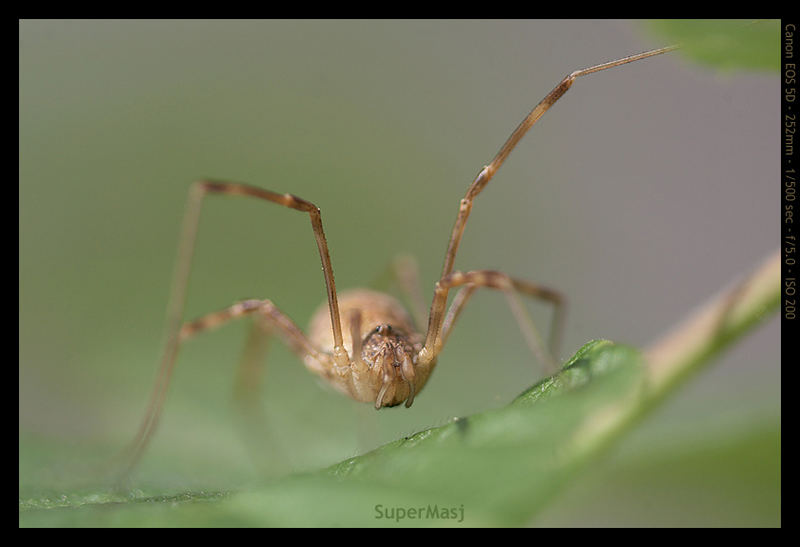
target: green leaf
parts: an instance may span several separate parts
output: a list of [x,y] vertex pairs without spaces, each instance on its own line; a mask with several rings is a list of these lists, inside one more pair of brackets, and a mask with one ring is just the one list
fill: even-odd
[[776,20],[748,21],[743,20],[660,20],[648,22],[648,29],[668,42],[680,45],[679,53],[699,64],[715,68],[721,71],[745,70],[778,71],[780,63],[780,22]]
[[581,468],[677,384],[778,308],[780,257],[776,252],[753,274],[706,305],[681,326],[643,354],[633,348],[603,340],[588,342],[552,377],[535,384],[503,408],[453,420],[444,426],[428,429],[319,471],[289,476],[238,492],[188,492],[172,496],[152,495],[142,492],[85,492],[20,500],[19,526],[520,526],[530,521],[567,482]]
[[21,504],[20,526],[75,525],[109,526],[210,525],[285,526],[484,525],[523,525],[563,483],[586,450],[580,434],[600,415],[624,401],[634,400],[641,391],[643,370],[639,351],[606,341],[594,341],[585,345],[564,367],[560,373],[533,386],[504,408],[454,420],[441,427],[426,430],[317,472],[291,476],[242,493],[188,493],[181,496],[90,494],[57,500],[27,500]]

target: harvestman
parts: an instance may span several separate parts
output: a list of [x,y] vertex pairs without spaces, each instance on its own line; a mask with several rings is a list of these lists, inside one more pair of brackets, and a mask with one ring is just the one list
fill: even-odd
[[[143,421],[129,449],[129,469],[135,465],[154,433],[164,402],[180,344],[194,335],[244,316],[255,316],[254,327],[262,336],[275,331],[312,372],[320,376],[341,392],[360,402],[372,402],[377,409],[402,403],[409,407],[428,379],[459,314],[477,288],[491,288],[503,291],[526,339],[532,350],[551,372],[555,372],[564,315],[564,299],[559,292],[497,271],[481,270],[462,272],[453,270],[456,254],[474,201],[528,130],[571,86],[576,78],[674,50],[678,46],[670,46],[641,53],[573,72],[567,76],[541,100],[513,132],[491,162],[482,168],[462,199],[446,252],[441,275],[435,286],[424,338],[415,325],[424,323],[424,309],[413,268],[399,275],[414,304],[414,321],[395,298],[372,290],[356,289],[337,294],[330,257],[319,209],[312,203],[291,194],[282,194],[240,183],[199,180],[191,187],[182,230],[167,316],[166,341],[158,373]],[[186,323],[182,319],[188,278],[202,202],[208,193],[254,197],[309,214],[321,261],[327,293],[327,303],[312,316],[308,336],[269,300],[248,299]],[[554,308],[548,351],[543,345],[520,300],[520,294],[548,301]],[[461,287],[445,314],[449,290]]]

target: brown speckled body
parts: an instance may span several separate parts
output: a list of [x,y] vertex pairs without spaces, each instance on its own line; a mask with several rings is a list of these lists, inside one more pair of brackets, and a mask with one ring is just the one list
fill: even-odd
[[[333,370],[322,369],[318,361],[311,359],[304,360],[307,367],[327,380],[340,391],[359,401],[376,403],[376,406],[395,406],[405,401],[413,400],[413,394],[419,392],[427,380],[434,365],[419,366],[416,359],[423,345],[423,336],[419,334],[410,316],[396,299],[386,294],[366,289],[355,289],[339,294],[339,303],[343,326],[344,347],[353,362],[351,374],[336,374],[336,365],[332,365]],[[309,325],[308,334],[309,341],[321,351],[330,353],[334,346],[328,306],[324,303],[313,315]],[[357,334],[353,332],[353,316],[360,316]],[[378,397],[385,383],[384,397]],[[354,355],[353,350],[360,347],[361,351]],[[404,367],[404,357],[408,360]],[[410,387],[413,382],[414,392]]]

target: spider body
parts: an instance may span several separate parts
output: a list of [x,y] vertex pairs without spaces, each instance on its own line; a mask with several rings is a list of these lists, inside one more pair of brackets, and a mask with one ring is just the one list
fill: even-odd
[[418,366],[418,355],[423,345],[423,337],[417,330],[411,317],[398,300],[388,294],[366,289],[353,289],[339,294],[339,310],[349,328],[343,328],[343,346],[355,365],[339,373],[333,363],[333,350],[335,346],[327,303],[323,303],[313,315],[309,325],[308,336],[311,343],[320,348],[327,348],[331,365],[320,368],[318,359],[305,359],[306,367],[324,378],[339,391],[361,402],[374,403],[377,408],[395,406],[405,401],[407,406],[411,405],[415,396],[425,384],[434,365]]
[[[372,403],[376,409],[403,404],[408,407],[426,383],[463,308],[476,290],[487,288],[501,291],[505,295],[530,348],[548,372],[555,372],[564,315],[564,298],[558,291],[493,270],[454,271],[456,255],[475,199],[485,188],[522,138],[546,111],[562,97],[579,77],[671,51],[675,45],[637,54],[570,73],[537,104],[515,129],[490,163],[481,169],[461,200],[444,258],[442,273],[434,285],[433,296],[426,319],[415,267],[397,272],[397,280],[413,301],[414,319],[394,297],[362,288],[337,294],[330,255],[319,208],[311,202],[289,193],[278,193],[256,186],[234,182],[204,180],[195,183],[191,188],[185,214],[167,316],[166,339],[158,374],[142,424],[131,446],[129,469],[135,465],[155,431],[181,344],[197,334],[245,316],[253,316],[255,332],[246,349],[262,347],[263,337],[274,333],[283,340],[311,371],[323,378],[339,391],[357,401]],[[183,312],[192,256],[201,208],[208,195],[239,196],[258,199],[308,214],[321,262],[328,301],[313,315],[307,335],[269,300],[248,299],[184,324]],[[552,305],[554,311],[549,348],[545,347],[519,296],[536,298]],[[246,357],[240,370],[247,371],[243,378],[256,368],[252,357]],[[448,309],[448,296],[452,289],[458,290]],[[246,356],[261,352],[245,351]]]

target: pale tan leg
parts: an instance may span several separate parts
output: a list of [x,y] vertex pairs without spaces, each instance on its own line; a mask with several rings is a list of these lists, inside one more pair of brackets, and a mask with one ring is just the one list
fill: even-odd
[[[536,357],[543,362],[549,373],[556,372],[565,317],[566,305],[564,296],[558,291],[526,281],[513,278],[502,272],[486,270],[463,272],[454,272],[442,281],[443,289],[464,286],[456,295],[443,322],[441,338],[436,347],[437,354],[442,350],[461,312],[471,296],[479,288],[491,288],[501,290],[506,294],[509,304],[527,343]],[[554,308],[550,331],[549,351],[545,349],[538,331],[522,303],[519,301],[518,294],[520,294],[550,302]]]
[[263,478],[277,476],[291,469],[290,460],[277,442],[277,438],[273,433],[269,418],[261,403],[263,386],[268,366],[266,357],[275,329],[273,323],[259,314],[255,313],[237,371],[234,387],[234,399],[241,414],[242,439],[250,455],[251,462]]
[[352,313],[350,319],[350,334],[352,342],[352,361],[358,364],[359,369],[367,368],[367,365],[363,361],[362,355],[363,343],[361,332],[362,317],[361,310],[355,309]]
[[240,402],[246,411],[250,412],[255,408],[265,372],[265,367],[264,363],[273,328],[268,321],[262,320],[257,316],[252,323],[237,371],[234,387],[234,395],[236,400]]
[[437,289],[442,288],[444,290],[436,290],[430,309],[427,332],[424,346],[419,355],[419,363],[426,366],[434,362],[438,353],[435,348],[440,336],[440,331],[444,317],[448,293],[439,283],[452,273],[456,255],[474,200],[494,176],[512,151],[527,132],[541,117],[546,111],[562,97],[578,77],[604,70],[674,50],[678,46],[671,46],[634,55],[573,72],[567,76],[541,100],[512,133],[490,163],[481,169],[461,201],[458,214],[451,235],[445,255],[444,264]]

